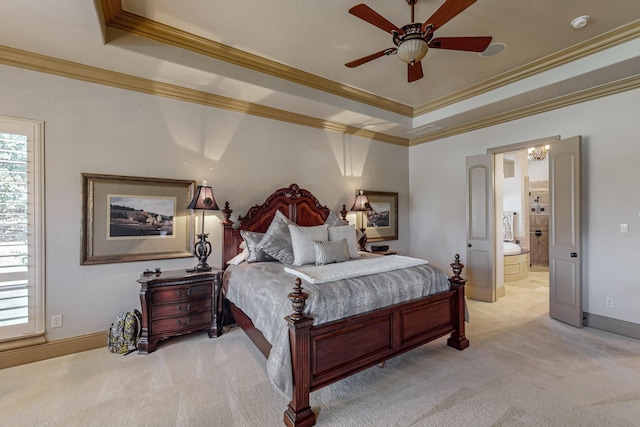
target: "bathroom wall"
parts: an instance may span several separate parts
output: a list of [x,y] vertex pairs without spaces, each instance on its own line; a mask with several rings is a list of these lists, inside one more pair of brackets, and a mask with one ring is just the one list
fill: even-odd
[[530,256],[530,262],[533,267],[548,267],[549,262],[549,180],[542,181],[529,181],[529,198]]
[[514,236],[525,249],[528,247],[529,233],[526,211],[529,205],[527,197],[528,186],[525,186],[528,170],[526,150],[519,150],[521,151],[505,154],[505,165],[509,162],[513,163],[512,172],[509,177],[505,171],[503,183],[503,212],[515,212],[514,223]]

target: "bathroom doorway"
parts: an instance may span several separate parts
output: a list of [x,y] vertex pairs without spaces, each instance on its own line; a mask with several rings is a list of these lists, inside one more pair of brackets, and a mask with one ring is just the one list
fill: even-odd
[[[508,295],[510,288],[534,286],[541,291],[545,287],[548,295],[549,275],[549,164],[545,146],[537,147],[528,147],[496,155],[496,162],[502,161],[502,183],[496,182],[496,189],[502,193],[502,208],[496,200],[496,227],[502,234],[497,233],[497,240],[502,242],[503,256],[496,262],[502,261],[502,289],[498,286],[497,298]],[[501,215],[502,221],[498,223]]]
[[581,135],[560,140],[559,136],[488,149],[485,155],[466,156],[467,204],[467,298],[494,303],[505,291],[504,287],[502,194],[503,154],[529,148],[550,145],[549,155],[549,245],[548,300],[550,317],[576,327],[582,327],[582,263],[581,244],[583,231],[580,213],[582,180],[581,171]]

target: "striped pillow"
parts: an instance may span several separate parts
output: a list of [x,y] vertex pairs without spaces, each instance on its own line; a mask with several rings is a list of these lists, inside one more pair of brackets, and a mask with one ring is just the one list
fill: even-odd
[[315,256],[315,261],[316,265],[322,265],[347,261],[350,260],[348,244],[346,239],[340,239],[342,240],[328,241],[313,241]]

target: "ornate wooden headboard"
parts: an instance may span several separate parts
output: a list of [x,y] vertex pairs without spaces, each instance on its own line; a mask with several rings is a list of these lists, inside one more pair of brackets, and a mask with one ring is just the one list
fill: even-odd
[[222,262],[225,268],[228,261],[240,252],[239,246],[242,241],[239,230],[245,230],[257,232],[266,232],[276,212],[280,211],[291,220],[300,226],[311,226],[320,225],[324,223],[330,212],[326,206],[322,206],[313,194],[294,183],[288,187],[279,189],[268,196],[264,203],[251,207],[245,216],[239,216],[238,220],[241,225],[237,228],[233,228],[234,222],[229,219],[232,212],[227,202],[222,211],[225,217],[223,237],[224,241]]

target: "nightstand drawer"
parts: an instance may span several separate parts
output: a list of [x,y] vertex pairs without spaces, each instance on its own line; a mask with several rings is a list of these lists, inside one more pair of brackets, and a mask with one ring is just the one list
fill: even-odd
[[159,341],[184,334],[206,330],[210,338],[220,336],[222,332],[223,307],[222,302],[222,282],[223,270],[213,269],[209,271],[189,271],[181,270],[159,271],[152,273],[143,273],[138,282],[141,286],[139,294],[142,312],[142,330],[137,345],[140,354],[147,354],[156,350]]
[[188,329],[195,328],[199,326],[206,326],[212,322],[212,314],[210,310],[206,312],[200,312],[190,316],[190,315],[152,320],[152,329],[155,334],[160,334],[178,332]]
[[181,301],[187,299],[195,299],[213,296],[211,284],[207,283],[208,284],[202,284],[186,286],[170,286],[156,289],[151,292],[151,303],[154,304],[165,303],[173,301]]
[[172,316],[182,316],[203,311],[210,311],[212,307],[212,297],[210,294],[207,298],[185,301],[180,301],[167,304],[162,304],[154,306],[153,311],[153,315],[154,319]]

